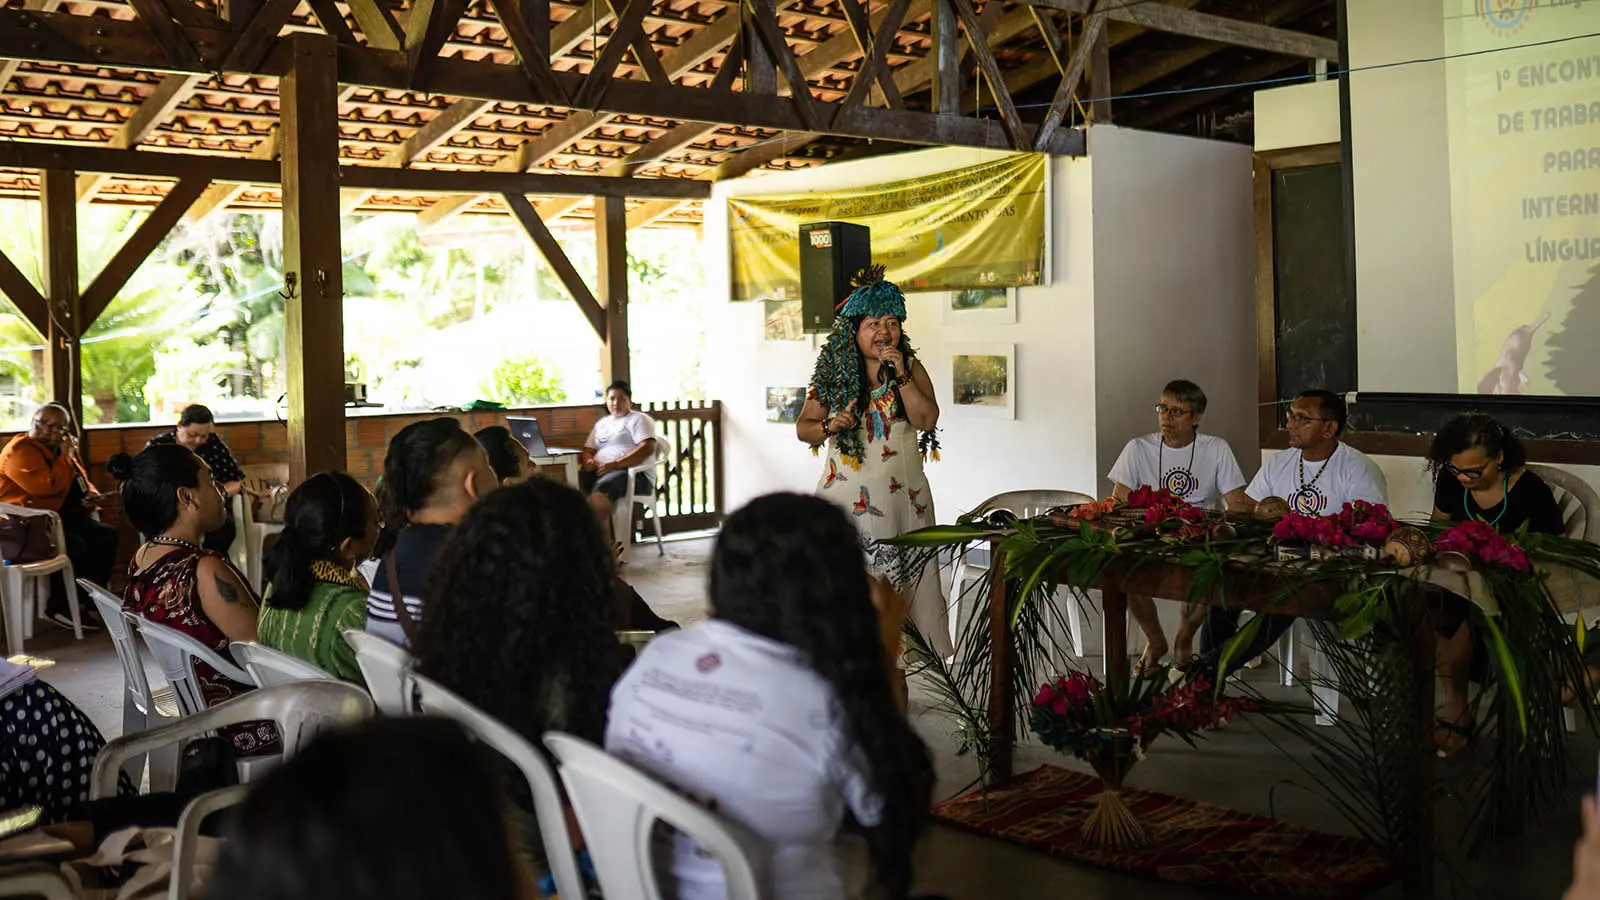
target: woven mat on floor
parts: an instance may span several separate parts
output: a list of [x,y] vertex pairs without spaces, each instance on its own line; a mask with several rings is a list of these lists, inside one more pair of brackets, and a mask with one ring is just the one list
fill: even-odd
[[1101,789],[1099,778],[1052,766],[1041,766],[986,792],[977,791],[939,805],[933,810],[939,819],[954,826],[1021,845],[1079,863],[1164,881],[1263,895],[1314,898],[1357,898],[1398,877],[1398,868],[1382,848],[1362,838],[1324,833],[1262,817],[1149,791],[1126,789],[1125,801],[1152,837],[1147,847],[1112,852],[1089,846],[1080,841],[1080,829]]

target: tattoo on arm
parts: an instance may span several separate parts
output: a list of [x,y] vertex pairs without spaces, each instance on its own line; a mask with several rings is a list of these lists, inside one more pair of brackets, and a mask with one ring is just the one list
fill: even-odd
[[223,601],[231,605],[236,605],[242,602],[236,589],[223,575],[218,575],[213,578],[216,590]]

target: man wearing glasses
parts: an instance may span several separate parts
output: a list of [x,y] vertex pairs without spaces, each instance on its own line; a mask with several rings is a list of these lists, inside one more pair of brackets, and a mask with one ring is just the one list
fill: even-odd
[[[1289,510],[1312,516],[1327,516],[1339,513],[1345,504],[1359,500],[1387,504],[1387,482],[1379,467],[1361,452],[1339,441],[1348,417],[1344,398],[1330,391],[1312,390],[1301,393],[1291,406],[1286,419],[1290,448],[1269,458],[1246,489],[1247,496],[1260,507],[1277,498],[1287,502]],[[1208,606],[1201,640],[1206,650],[1197,661],[1202,671],[1216,672],[1222,645],[1238,631],[1239,611]],[[1235,667],[1264,653],[1293,624],[1293,617],[1265,612],[1265,620],[1247,649],[1231,662]]]
[[[1156,407],[1159,432],[1134,438],[1125,447],[1107,477],[1113,482],[1113,496],[1125,502],[1132,489],[1140,486],[1166,490],[1190,504],[1206,509],[1254,509],[1245,491],[1246,482],[1228,442],[1218,436],[1198,433],[1207,405],[1206,395],[1198,385],[1184,379],[1167,383]],[[1139,665],[1142,670],[1160,661],[1169,648],[1152,598],[1129,596],[1129,610],[1146,635],[1147,645]],[[1174,640],[1174,660],[1180,667],[1192,658],[1192,632],[1199,619],[1199,613],[1184,616]]]
[[[79,454],[77,432],[70,413],[63,405],[52,403],[41,407],[34,415],[29,433],[16,435],[0,452],[0,502],[31,508],[52,510],[59,513],[75,575],[106,586],[115,563],[118,541],[116,528],[93,519],[91,511],[107,499],[90,484]],[[78,595],[77,585],[58,584],[59,579],[54,579],[45,617],[64,627],[72,627],[65,598]],[[81,617],[86,629],[95,618],[87,613]]]

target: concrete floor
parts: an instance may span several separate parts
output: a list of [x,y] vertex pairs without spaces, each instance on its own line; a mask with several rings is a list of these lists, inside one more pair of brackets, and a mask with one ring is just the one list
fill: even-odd
[[[1306,758],[1310,749],[1293,741],[1288,756],[1248,724],[1236,723],[1209,735],[1195,751],[1172,739],[1157,742],[1133,775],[1131,784],[1338,833],[1350,830],[1336,811],[1313,791],[1294,758]],[[1216,898],[1232,896],[1117,875],[1067,863],[1003,842],[935,825],[924,840],[917,859],[917,891],[941,893],[955,900],[1042,900],[1116,898]],[[1574,776],[1570,802],[1545,817],[1521,840],[1495,847],[1473,863],[1440,865],[1461,874],[1451,880],[1441,874],[1439,896],[1513,896],[1521,900],[1559,897],[1571,879],[1571,847],[1579,832],[1578,797],[1589,788],[1588,774]],[[41,622],[28,651],[58,662],[42,675],[87,712],[109,738],[120,733],[121,673],[108,637],[100,634],[75,643],[68,633]],[[706,616],[705,583],[711,540],[669,542],[662,558],[648,544],[635,549],[623,574],[660,615],[687,625]],[[928,695],[912,684],[912,714],[917,728],[933,751],[939,777],[937,800],[949,798],[972,782],[977,768],[970,758],[956,756],[949,720],[931,709]],[[1085,768],[1031,741],[1017,747],[1016,770],[1025,771],[1043,763]],[[1448,792],[1437,808],[1442,832],[1458,831],[1467,814],[1464,802]],[[1577,740],[1574,754],[1583,773],[1592,772],[1596,743],[1586,736]],[[1275,690],[1269,665],[1247,675],[1263,689]],[[1399,897],[1397,885],[1373,896]],[[1451,782],[1451,768],[1445,763],[1439,778]],[[1099,638],[1091,634],[1085,644],[1098,647]],[[1447,848],[1444,857],[1459,858],[1460,852]]]

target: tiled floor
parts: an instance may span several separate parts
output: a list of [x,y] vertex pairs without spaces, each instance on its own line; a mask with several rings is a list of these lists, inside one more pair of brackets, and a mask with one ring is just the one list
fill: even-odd
[[[1332,831],[1349,830],[1337,812],[1317,794],[1298,763],[1311,749],[1291,742],[1288,756],[1248,724],[1236,723],[1209,736],[1194,750],[1172,740],[1156,743],[1133,777],[1135,786],[1180,795]],[[1211,898],[1231,895],[1114,875],[1057,861],[1015,846],[937,826],[925,838],[918,857],[918,891],[938,892],[956,900],[1046,900],[1111,898]],[[1524,839],[1494,847],[1473,863],[1456,867],[1455,887],[1469,896],[1514,896],[1522,900],[1559,897],[1570,878],[1571,847],[1577,833],[1577,797],[1588,785],[1596,749],[1593,738],[1576,739],[1573,755],[1581,774],[1574,778],[1571,803],[1545,817]],[[69,634],[42,623],[29,651],[58,661],[44,676],[84,709],[109,737],[120,732],[121,674],[108,638],[102,635],[74,643]],[[705,585],[709,539],[666,543],[666,556],[658,558],[652,545],[635,548],[624,574],[662,616],[687,625],[706,616]],[[929,708],[928,695],[912,685],[912,713],[918,729],[933,749],[939,776],[938,797],[949,797],[971,782],[976,770],[970,757],[957,757],[949,721]],[[1045,762],[1074,765],[1035,743],[1019,746],[1016,766],[1019,772]],[[1467,814],[1465,803],[1447,794],[1438,805],[1442,832],[1458,831]],[[1249,676],[1260,685],[1272,680],[1265,666]],[[1397,887],[1377,896],[1400,896]],[[1442,882],[1439,896],[1447,896],[1448,884]],[[1450,782],[1448,766],[1440,777]]]

